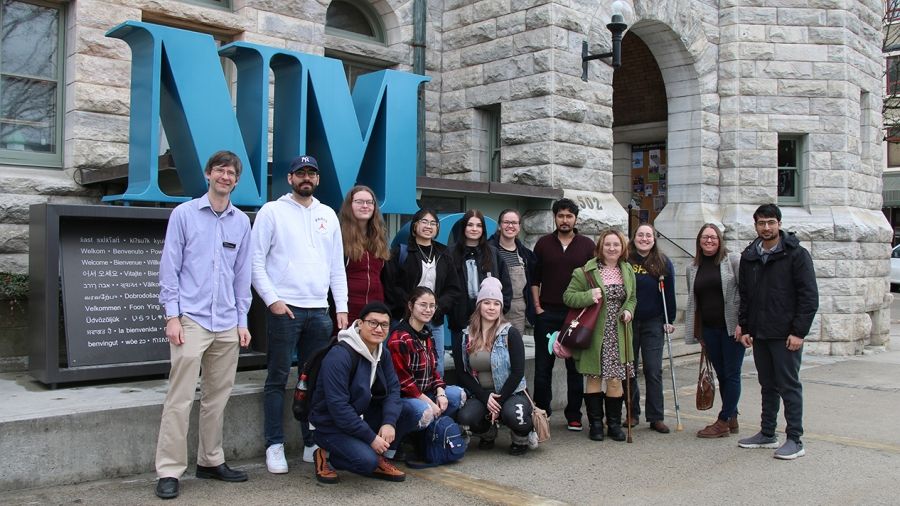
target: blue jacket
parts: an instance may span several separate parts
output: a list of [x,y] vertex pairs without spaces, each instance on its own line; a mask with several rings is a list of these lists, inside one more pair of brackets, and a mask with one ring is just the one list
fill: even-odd
[[[377,435],[361,417],[367,412],[373,402],[381,402],[382,424],[396,426],[401,411],[400,386],[392,364],[390,353],[385,346],[377,366],[375,384],[370,388],[370,380],[372,363],[364,358],[359,360],[351,379],[351,371],[353,367],[352,352],[343,346],[334,346],[323,359],[313,396],[309,422],[315,426],[316,430],[325,433],[346,433],[370,445]],[[383,386],[384,391],[380,397],[373,400],[373,387],[379,390],[379,384]]]

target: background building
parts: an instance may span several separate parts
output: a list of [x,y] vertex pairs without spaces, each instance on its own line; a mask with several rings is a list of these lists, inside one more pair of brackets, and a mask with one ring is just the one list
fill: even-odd
[[[424,88],[419,187],[422,202],[447,213],[477,207],[494,217],[505,206],[525,210],[524,230],[530,241],[552,229],[549,203],[564,194],[582,205],[580,231],[592,235],[607,226],[632,227],[642,218],[652,219],[664,237],[659,241],[683,271],[701,223],[722,223],[730,248],[739,250],[755,236],[751,215],[758,204],[776,202],[784,206],[784,229],[796,231],[814,258],[820,289],[820,310],[807,343],[809,351],[827,354],[859,354],[866,344],[883,344],[889,331],[888,280],[891,228],[882,212],[882,98],[884,94],[882,39],[883,2],[871,0],[720,0],[549,1],[541,0],[319,0],[81,0],[75,1],[1,0],[0,26],[0,272],[27,273],[28,205],[43,201],[98,204],[100,195],[120,193],[126,175],[131,53],[126,43],[103,34],[125,20],[141,20],[209,33],[220,43],[247,41],[342,59],[351,82],[362,73],[384,68],[427,73],[432,79]],[[581,45],[586,40],[592,54],[609,50],[608,24],[613,8],[624,12],[629,28],[623,41],[623,66],[616,71],[605,63],[591,62],[587,82],[581,79]],[[7,367],[18,367],[25,352],[24,323],[0,333],[0,353]],[[179,191],[174,170],[160,175],[164,190]],[[235,75],[228,60],[222,59],[227,75]],[[395,229],[403,217],[390,218]]]

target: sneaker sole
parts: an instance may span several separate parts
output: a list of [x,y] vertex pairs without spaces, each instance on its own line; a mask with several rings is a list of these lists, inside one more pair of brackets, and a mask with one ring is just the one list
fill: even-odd
[[800,451],[790,455],[782,455],[774,454],[774,458],[781,460],[794,460],[800,457],[805,456],[805,449],[801,449]]
[[738,443],[739,447],[747,449],[776,449],[780,446],[778,442],[768,443],[757,444],[751,443]]
[[266,466],[269,473],[274,474],[287,474],[289,470],[287,469],[289,468],[274,468]]
[[576,427],[568,425],[567,428],[570,431],[576,432],[580,432],[583,431],[583,427]]

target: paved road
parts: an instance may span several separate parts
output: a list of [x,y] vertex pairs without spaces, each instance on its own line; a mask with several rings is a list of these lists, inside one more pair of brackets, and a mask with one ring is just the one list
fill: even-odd
[[[384,483],[343,473],[340,485],[323,486],[314,481],[312,465],[293,460],[289,475],[268,475],[261,461],[233,462],[250,473],[249,483],[227,484],[185,477],[180,498],[170,504],[252,505],[307,504],[585,504],[834,504],[899,504],[900,496],[900,345],[854,358],[805,357],[803,373],[807,456],[791,463],[772,459],[772,450],[747,450],[736,447],[737,437],[709,440],[698,439],[693,434],[713,419],[715,412],[697,412],[692,405],[697,363],[688,361],[676,366],[684,432],[663,435],[651,432],[645,423],[634,431],[634,444],[588,441],[586,434],[566,432],[560,419],[551,419],[553,440],[522,458],[505,455],[506,436],[502,434],[494,451],[471,450],[462,463],[443,468],[411,472],[405,484]],[[160,504],[153,494],[154,476],[146,475],[65,486],[0,493],[0,504]],[[741,437],[758,431],[759,395],[752,358],[748,357],[744,363],[743,392],[740,408]],[[666,392],[667,421],[674,430],[675,419],[671,390]],[[892,341],[900,344],[899,334]]]

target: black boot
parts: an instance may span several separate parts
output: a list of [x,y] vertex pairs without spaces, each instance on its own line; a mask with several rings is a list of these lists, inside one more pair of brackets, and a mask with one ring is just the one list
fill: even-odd
[[624,401],[624,397],[612,398],[606,396],[605,401],[607,425],[607,433],[610,438],[616,441],[626,441],[626,436],[622,429],[622,408]]
[[603,425],[604,407],[603,403],[604,397],[604,393],[592,393],[590,394],[584,394],[584,399],[589,426],[589,439],[597,441],[603,441],[604,437]]

